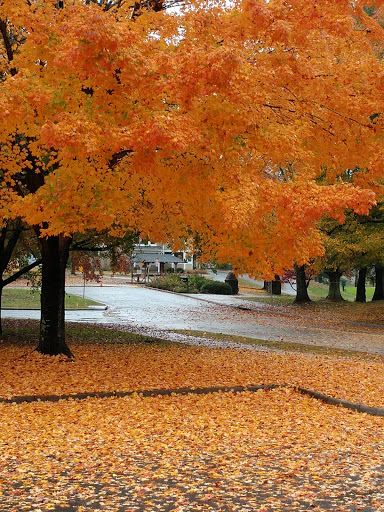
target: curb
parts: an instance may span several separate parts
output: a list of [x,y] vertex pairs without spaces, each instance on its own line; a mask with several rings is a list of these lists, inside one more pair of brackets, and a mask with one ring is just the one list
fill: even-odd
[[362,413],[368,414],[374,416],[379,416],[384,417],[384,408],[375,407],[371,407],[364,404],[359,403],[355,403],[341,399],[336,398],[311,390],[299,387],[295,387],[295,391],[305,394],[330,405],[335,405],[343,407],[357,412]]
[[384,417],[384,408],[368,406],[360,403],[356,403],[326,395],[322,393],[297,386],[292,386],[285,384],[272,384],[270,385],[230,386],[217,387],[195,388],[160,389],[148,390],[101,392],[94,392],[73,394],[53,395],[45,395],[15,396],[11,398],[0,398],[0,403],[16,404],[38,402],[58,402],[64,400],[83,400],[89,398],[109,398],[114,397],[119,398],[132,396],[149,397],[168,396],[192,394],[228,393],[255,392],[262,390],[266,391],[281,388],[289,388],[295,391],[321,401],[329,405],[334,405],[346,408],[353,411],[374,416]]
[[43,402],[58,402],[62,400],[81,400],[89,398],[106,398],[115,397],[119,398],[133,396],[151,397],[162,396],[167,396],[193,394],[207,394],[220,392],[224,393],[231,392],[244,392],[249,391],[253,392],[261,390],[269,390],[281,387],[286,387],[286,385],[260,385],[258,386],[230,386],[218,387],[196,388],[159,389],[149,390],[140,390],[121,392],[117,391],[107,392],[94,392],[73,394],[53,395],[42,395],[20,396],[16,396],[8,399],[0,398],[0,403],[14,403],[18,404],[22,403]]
[[[97,306],[99,305],[92,305],[86,308],[65,308],[65,311],[78,311],[103,310],[103,311],[108,309],[108,305]],[[18,308],[6,307],[2,307],[1,310],[8,311],[39,311],[42,309],[40,308]]]

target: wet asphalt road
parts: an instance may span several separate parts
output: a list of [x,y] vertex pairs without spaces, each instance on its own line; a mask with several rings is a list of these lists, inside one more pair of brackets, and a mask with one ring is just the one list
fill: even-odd
[[[265,340],[301,343],[363,351],[384,355],[384,330],[358,326],[351,326],[338,324],[324,325],[318,319],[286,315],[268,311],[268,307],[230,296],[198,295],[189,296],[160,291],[133,284],[112,286],[86,286],[85,296],[108,305],[106,310],[88,310],[66,311],[67,321],[122,325],[131,330],[152,332],[179,329],[194,330],[244,336]],[[16,311],[4,310],[3,318],[39,318],[40,311]],[[67,287],[67,292],[83,296],[83,286]],[[251,310],[240,310],[239,305]]]

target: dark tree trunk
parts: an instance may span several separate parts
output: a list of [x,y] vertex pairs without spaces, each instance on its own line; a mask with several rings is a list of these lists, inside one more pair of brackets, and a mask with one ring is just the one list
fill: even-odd
[[342,272],[338,271],[327,271],[329,272],[325,272],[329,279],[329,289],[327,299],[330,300],[340,301],[344,300],[341,294],[340,287],[340,279],[342,275]]
[[365,267],[359,270],[357,282],[356,287],[356,302],[360,302],[365,303],[366,301],[366,280],[367,268]]
[[2,297],[3,287],[4,289],[3,283],[0,283],[0,336],[1,338],[3,334],[2,325]]
[[311,302],[308,293],[306,276],[305,271],[305,265],[298,266],[295,263],[294,268],[296,276],[296,297],[294,303],[306,303]]
[[384,300],[384,270],[382,266],[375,265],[375,287],[374,294],[372,299],[373,301],[380,300]]
[[280,279],[278,275],[275,275],[275,279],[272,281],[264,281],[263,289],[267,291],[269,293],[275,295],[280,295],[281,293],[281,284]]
[[281,295],[281,284],[280,277],[277,275],[273,276],[275,277],[273,281],[272,282],[272,294],[275,295]]
[[65,271],[68,258],[71,239],[62,235],[56,236],[49,236],[45,238],[40,238],[40,242],[42,262],[41,314],[39,344],[36,350],[44,354],[53,355],[63,354],[69,357],[74,357],[65,341]]

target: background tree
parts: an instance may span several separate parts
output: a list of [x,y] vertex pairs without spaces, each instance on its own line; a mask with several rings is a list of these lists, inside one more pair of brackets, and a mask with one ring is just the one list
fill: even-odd
[[340,224],[331,219],[323,219],[321,226],[324,241],[325,253],[322,257],[316,260],[315,265],[317,272],[325,274],[329,280],[329,287],[327,299],[332,300],[344,300],[341,294],[340,287],[340,280],[343,273],[357,267],[362,257],[362,251],[365,251],[364,246],[364,242],[358,230],[358,220],[352,211],[347,214],[344,224]]
[[[381,226],[383,221],[382,204],[380,203],[370,210],[369,215],[361,216],[348,211],[344,224],[337,224],[330,219],[323,221],[322,227],[325,238],[326,255],[316,263],[319,270],[329,267],[328,271],[358,270],[358,277],[356,296],[356,301],[365,303],[365,282],[368,268],[374,266],[377,270],[376,280],[378,284],[375,289],[379,298],[382,287],[380,273],[384,255],[383,251],[384,235]],[[331,275],[331,281],[336,282],[339,277]]]
[[299,304],[311,302],[308,292],[309,279],[306,273],[306,265],[300,265],[300,266],[295,263],[294,268],[296,280],[296,294],[294,303]]
[[365,303],[366,301],[366,283],[367,267],[363,267],[358,270],[358,276],[356,286],[356,302],[361,302]]
[[102,259],[107,260],[109,268],[114,272],[128,273],[131,269],[131,261],[130,257],[133,251],[135,246],[140,240],[139,233],[135,233],[127,232],[123,237],[112,237],[108,231],[103,232],[89,231],[81,235],[75,234],[70,248],[71,267],[76,271],[80,266],[84,269],[85,275],[88,280],[100,280],[103,274],[102,263]]

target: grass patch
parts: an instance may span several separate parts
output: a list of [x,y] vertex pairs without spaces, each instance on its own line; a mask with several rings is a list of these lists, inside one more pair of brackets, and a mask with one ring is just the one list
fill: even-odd
[[262,292],[264,292],[264,289],[258,284],[249,280],[239,277],[238,278],[238,283],[240,287],[249,288]]
[[[329,288],[327,284],[318,283],[314,281],[311,281],[308,288],[308,293],[311,299],[311,300],[315,300],[327,298]],[[356,287],[352,286],[346,286],[343,292],[342,287],[341,288],[341,294],[344,299],[351,302],[355,301],[356,293]],[[367,287],[366,290],[367,300],[371,300],[373,295],[374,287]]]
[[[315,302],[326,298],[328,294],[328,285],[322,284],[315,282],[310,282],[308,289],[308,294],[311,300]],[[259,287],[257,290],[256,285],[251,287],[258,291],[257,295],[250,297],[246,297],[246,300],[250,300],[256,302],[271,303],[271,294]],[[276,305],[284,305],[282,306],[293,304],[296,296],[283,293],[280,295],[273,295],[273,304]],[[352,286],[346,286],[344,291],[341,291],[341,294],[344,299],[349,302],[354,302],[356,295],[356,287]],[[371,302],[374,292],[374,287],[366,287],[366,296],[367,302]]]
[[[117,344],[153,344],[170,345],[175,343],[155,337],[104,327],[100,327],[92,324],[69,322],[66,325],[66,340],[69,345],[100,344],[110,345]],[[39,334],[39,320],[3,319],[3,343],[8,343],[14,345],[23,345],[36,344]]]
[[[346,286],[344,291],[342,291],[342,296],[348,300],[354,301],[356,296],[356,287],[352,286]],[[374,295],[374,289],[376,289],[372,286],[368,286],[367,288],[366,286],[366,300],[368,301],[372,301],[373,293]]]
[[[5,287],[2,296],[2,308],[27,309],[40,309],[40,292],[29,289],[21,288],[9,288]],[[65,309],[81,309],[96,305],[102,305],[101,303],[85,298],[79,296],[65,293]]]
[[127,331],[121,331],[114,328],[99,327],[99,326],[89,324],[67,323],[66,326],[66,332],[67,340],[69,344],[99,343],[112,344],[153,343],[159,344],[173,344],[173,343],[156,337],[144,335]]
[[326,298],[328,294],[328,289],[329,289],[328,285],[312,281],[309,284],[308,289],[308,293],[312,301],[313,300],[319,299],[323,298]]
[[[372,301],[365,303],[360,303],[349,301],[329,301],[319,297],[311,302],[302,304],[294,304],[294,297],[283,294],[279,296],[273,296],[273,306],[280,306],[284,308],[286,313],[291,314],[295,316],[299,315],[312,316],[318,320],[326,322],[338,323],[353,322],[382,327],[384,324],[384,301]],[[263,303],[271,304],[271,300],[270,295],[262,295],[260,296],[240,297],[246,300]],[[269,312],[273,312],[273,309],[268,309]]]
[[[260,302],[284,306],[293,304],[295,299],[295,295],[283,293],[279,295],[273,295],[271,301],[271,294],[263,289],[259,288],[257,296],[247,297],[246,299],[256,302]],[[314,282],[311,282],[308,288],[308,295],[312,301],[317,301],[326,298],[328,293],[328,286],[326,285]],[[355,292],[352,292],[353,287],[350,287],[351,289],[348,296],[344,296],[344,293],[342,293],[343,297],[347,300],[354,300],[355,296]]]
[[[308,293],[311,299],[313,300],[326,298],[328,294],[328,285],[315,282],[311,281],[308,288]],[[344,299],[351,302],[354,302],[356,297],[356,286],[345,286],[344,290],[341,289],[341,294]],[[374,292],[374,286],[366,286],[366,300],[371,302]]]
[[190,330],[174,330],[174,332],[188,336],[194,336],[221,341],[230,341],[243,344],[263,347],[288,352],[296,352],[304,354],[309,354],[324,355],[336,357],[365,359],[382,360],[384,358],[375,354],[351,350],[340,349],[322,346],[311,345],[291,342],[273,341],[259,339],[233,335],[229,335],[221,333],[213,333],[204,331]]
[[236,298],[247,300],[254,302],[258,302],[271,304],[279,306],[284,305],[282,306],[293,304],[295,297],[291,295],[285,294],[277,295],[273,295],[271,300],[271,295],[264,292],[264,293],[256,296],[242,297],[238,297]]

